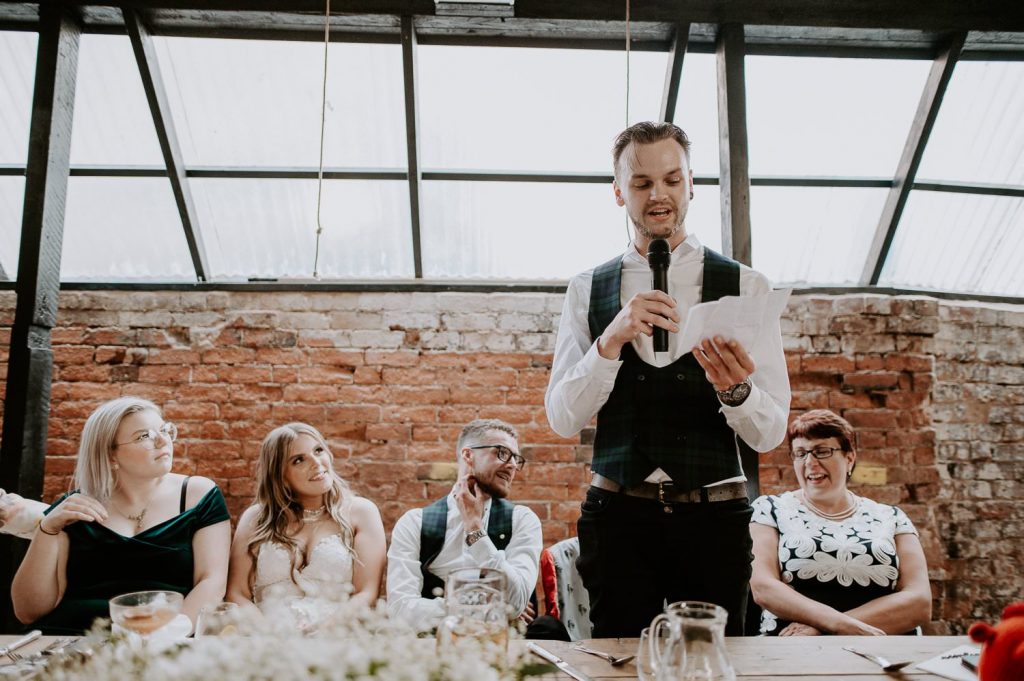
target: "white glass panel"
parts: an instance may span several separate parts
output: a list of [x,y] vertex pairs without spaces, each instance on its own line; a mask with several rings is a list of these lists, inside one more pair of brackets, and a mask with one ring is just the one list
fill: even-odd
[[714,54],[687,54],[684,59],[674,120],[687,134],[691,143],[691,168],[695,174],[715,176],[719,175],[719,154],[717,108],[716,62]]
[[[616,206],[610,186],[602,184],[466,182],[424,182],[423,255],[425,276],[429,278],[463,277],[469,278],[564,279],[609,260],[626,249],[633,230],[627,228],[625,210]],[[698,187],[701,199],[692,204],[687,225],[700,225],[697,234],[703,238],[706,231],[717,234],[717,187]],[[714,248],[720,240],[709,239],[704,242]]]
[[931,63],[926,60],[882,60],[753,56],[746,59],[746,79],[750,173],[756,175],[892,176],[896,169]]
[[37,45],[37,34],[28,32],[0,31],[0,164],[26,164]]
[[887,193],[885,189],[865,188],[753,187],[751,193],[752,249],[754,267],[763,273],[775,284],[856,284],[861,276],[867,254]]
[[120,178],[70,177],[68,190],[61,269],[61,280],[87,280],[108,282],[138,280],[149,281],[195,281],[195,274],[169,181],[165,178]]
[[1024,269],[1019,265],[1024,259],[1024,199],[1019,198],[920,191],[913,191],[910,195],[879,282],[881,285],[946,290],[986,294],[1024,296]]
[[[319,158],[324,45],[310,42],[202,39],[196,38],[156,38],[156,44],[187,165],[317,166]],[[326,166],[405,168],[406,156],[403,78],[400,45],[336,44],[330,45],[325,133],[325,162]]]
[[964,62],[957,63],[924,153],[916,178],[967,182],[1024,185],[1024,93],[1024,62]]
[[89,164],[114,165],[164,165],[151,113],[144,91],[136,60],[127,36],[83,34],[80,41],[71,153],[71,165]]
[[8,280],[16,280],[18,267],[24,196],[25,179],[21,177],[14,177],[2,176],[0,180],[0,263]]
[[[317,182],[310,180],[286,180],[199,179],[190,180],[214,279],[312,277],[315,247]],[[321,221],[324,230],[321,238],[319,272],[324,279],[347,278],[411,277],[414,273],[412,254],[408,183],[401,181],[345,181],[324,181]]]
[[[422,163],[425,168],[452,168],[593,172],[611,172],[611,145],[625,125],[625,53],[612,51],[475,47],[420,46],[418,56]],[[667,55],[663,53],[637,52],[631,53],[630,122],[657,119]]]

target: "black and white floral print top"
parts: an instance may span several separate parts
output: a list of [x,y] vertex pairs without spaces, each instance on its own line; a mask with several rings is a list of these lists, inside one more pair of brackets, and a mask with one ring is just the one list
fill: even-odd
[[[764,495],[754,501],[752,522],[775,528],[779,532],[778,557],[780,570],[783,581],[805,596],[844,612],[896,590],[899,573],[899,564],[895,543],[896,534],[918,533],[909,518],[897,507],[879,503],[857,496],[858,509],[849,517],[839,521],[825,519],[811,511],[796,492],[786,492],[779,495]],[[790,623],[765,610],[762,614],[760,631],[762,635],[776,635]]]

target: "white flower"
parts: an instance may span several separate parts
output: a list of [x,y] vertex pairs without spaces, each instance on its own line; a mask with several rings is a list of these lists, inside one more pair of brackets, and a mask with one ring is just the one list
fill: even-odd
[[890,565],[872,564],[872,557],[866,553],[844,559],[822,552],[816,552],[812,559],[794,559],[788,562],[786,569],[795,572],[799,579],[809,579],[816,578],[821,582],[836,580],[843,586],[850,586],[855,581],[861,586],[867,586],[872,582],[888,588],[898,577],[897,569]]

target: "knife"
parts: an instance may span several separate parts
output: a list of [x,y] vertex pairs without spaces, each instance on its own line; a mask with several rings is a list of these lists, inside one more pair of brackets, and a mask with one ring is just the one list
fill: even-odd
[[39,638],[43,633],[39,630],[34,630],[5,647],[0,649],[0,657],[9,656],[10,653],[20,648],[25,646]]
[[553,664],[564,673],[580,681],[593,681],[591,677],[578,670],[550,651],[532,642],[527,646],[530,651]]

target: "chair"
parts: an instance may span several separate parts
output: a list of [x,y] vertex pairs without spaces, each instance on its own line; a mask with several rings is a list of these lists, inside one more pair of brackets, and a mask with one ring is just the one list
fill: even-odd
[[551,562],[541,561],[542,582],[549,582],[549,576],[543,573],[553,568],[557,599],[557,616],[565,627],[573,641],[591,638],[591,624],[589,616],[590,605],[589,596],[576,569],[576,561],[580,552],[578,538],[574,537],[556,543],[546,550],[551,555]]

